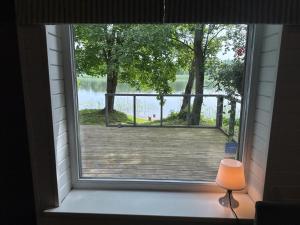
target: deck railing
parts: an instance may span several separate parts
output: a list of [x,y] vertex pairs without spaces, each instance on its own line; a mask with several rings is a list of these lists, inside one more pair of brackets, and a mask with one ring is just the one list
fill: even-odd
[[[158,94],[116,94],[106,93],[105,96],[105,121],[107,127],[162,127],[185,128],[217,128],[223,131],[227,135],[232,137],[235,135],[236,111],[236,104],[241,102],[239,99],[231,98],[229,96],[217,94],[204,94],[200,95],[190,94],[166,94],[162,95]],[[164,124],[163,119],[163,113],[164,101],[165,97],[187,97],[189,98],[188,102],[186,116],[187,114],[187,120],[188,122],[191,115],[191,97],[212,97],[217,98],[217,106],[215,120],[216,121],[214,126],[202,125],[196,125],[192,125],[188,123],[185,125],[168,125]],[[111,95],[115,97],[119,96],[126,97],[132,97],[133,101],[133,123],[129,124],[111,124],[109,121],[108,99]],[[148,97],[157,97],[160,101],[160,113],[159,124],[157,125],[137,124],[136,107],[136,98],[141,96]],[[230,103],[229,117],[228,126],[228,130],[223,129],[223,121],[224,103],[224,99],[227,99]]]

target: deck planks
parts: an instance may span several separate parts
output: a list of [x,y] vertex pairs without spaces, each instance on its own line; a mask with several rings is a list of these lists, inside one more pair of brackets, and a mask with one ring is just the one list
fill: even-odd
[[80,133],[82,168],[82,177],[113,178],[152,179],[191,180],[214,180],[216,176],[220,160],[225,157],[224,146],[228,138],[218,129],[198,128],[153,128],[131,127],[115,128],[117,127],[104,127],[96,125],[80,125]]

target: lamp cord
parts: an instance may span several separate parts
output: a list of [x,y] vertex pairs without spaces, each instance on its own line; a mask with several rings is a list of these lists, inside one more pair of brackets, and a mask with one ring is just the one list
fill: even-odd
[[231,198],[232,192],[230,191],[228,192],[229,200],[229,204],[230,208],[236,219],[235,222],[236,220],[237,225],[241,224],[239,223],[239,219],[237,215],[232,206],[231,202]]

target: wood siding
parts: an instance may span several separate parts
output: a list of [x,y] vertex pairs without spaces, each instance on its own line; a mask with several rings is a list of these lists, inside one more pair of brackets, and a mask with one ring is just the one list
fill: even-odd
[[252,143],[251,145],[247,164],[248,168],[248,193],[255,202],[263,199],[263,194],[267,161],[268,155],[270,131],[273,111],[273,104],[277,73],[278,61],[280,50],[282,25],[257,25],[256,28],[257,33],[256,36],[257,45],[258,49],[256,49],[258,58],[256,64],[256,68],[254,76],[256,76],[255,89],[256,87],[256,97],[254,109],[253,108],[254,113],[252,133]]
[[64,53],[62,43],[62,27],[57,25],[47,25],[46,28],[47,50],[48,55],[49,77],[50,81],[51,103],[53,119],[53,130],[55,146],[57,177],[59,200],[60,203],[65,197],[71,188],[70,161],[69,152],[68,135],[66,115],[66,107],[64,81],[64,63],[63,59]]
[[299,159],[300,153],[300,144],[299,140],[300,134],[300,122],[299,118],[300,110],[299,98],[300,94],[300,74],[299,70],[300,58],[300,26],[284,26],[282,34],[281,51],[278,66],[277,84],[276,88],[274,104],[274,110],[271,129],[269,150],[264,193],[264,200],[281,201],[300,201],[300,168]]

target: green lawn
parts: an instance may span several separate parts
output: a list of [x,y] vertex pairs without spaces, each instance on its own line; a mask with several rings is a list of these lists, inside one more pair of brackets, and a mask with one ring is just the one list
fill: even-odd
[[[105,110],[91,109],[83,109],[85,110],[80,110],[79,115],[80,124],[85,125],[105,125]],[[132,123],[133,121],[124,113],[117,111],[115,111],[109,114],[110,123]]]
[[[85,110],[80,110],[79,114],[80,124],[85,125],[100,125],[105,126],[105,111],[96,109],[83,109]],[[117,111],[113,111],[113,112],[109,114],[109,124],[118,125],[133,125],[133,116],[124,114],[126,113]],[[178,126],[187,125],[187,121],[179,118],[178,113],[171,113],[168,118],[163,119],[163,125]],[[146,119],[140,118],[136,118],[137,125],[143,125],[156,126],[160,125],[160,120],[153,121],[149,121]],[[215,126],[216,121],[213,119],[201,117],[201,126]],[[223,125],[222,127],[224,131],[228,133],[228,118],[223,117]],[[235,139],[238,140],[239,128],[239,121],[237,119],[235,129]]]
[[[102,110],[94,109],[83,109],[85,110],[80,110],[79,116],[80,122],[80,124],[85,125],[105,125],[105,112],[102,108]],[[109,123],[112,124],[133,124],[133,116],[129,115],[126,115],[125,113],[117,111],[113,111],[112,113],[109,113]],[[171,113],[167,118],[163,119],[163,124],[166,125],[187,125],[187,121],[183,120],[178,117],[177,113]],[[147,119],[141,118],[136,118],[136,123],[140,125],[159,125],[161,121],[157,120],[153,121],[148,121]],[[201,124],[207,126],[214,126],[215,124],[215,119],[203,118],[202,116],[201,120]]]

